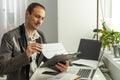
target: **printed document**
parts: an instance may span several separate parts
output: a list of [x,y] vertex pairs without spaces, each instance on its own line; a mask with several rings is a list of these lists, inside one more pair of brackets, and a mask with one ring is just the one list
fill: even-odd
[[68,54],[68,53],[64,47],[62,43],[50,43],[48,44],[42,44],[43,48],[42,51],[44,56],[48,58],[49,59],[56,55],[67,54]]

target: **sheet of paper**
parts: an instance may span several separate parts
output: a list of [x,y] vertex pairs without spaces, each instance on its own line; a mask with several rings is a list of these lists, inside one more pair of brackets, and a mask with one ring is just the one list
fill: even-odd
[[92,67],[95,68],[97,68],[98,64],[98,61],[92,60],[82,59],[78,59],[80,60],[76,60],[71,63],[79,64]]
[[46,80],[78,80],[79,77],[80,79],[80,77],[74,74],[66,73],[61,73],[49,79]]
[[48,44],[42,44],[43,46],[43,50],[42,48],[43,55],[49,59],[56,55],[64,54],[68,54],[68,53],[64,47],[62,43],[50,43]]

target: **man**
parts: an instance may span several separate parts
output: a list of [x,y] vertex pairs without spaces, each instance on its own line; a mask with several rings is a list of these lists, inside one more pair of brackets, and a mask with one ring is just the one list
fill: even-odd
[[[25,14],[25,23],[14,29],[4,34],[2,40],[0,50],[0,75],[2,75],[6,74],[7,76],[7,80],[29,80],[30,76],[32,75],[36,68],[36,66],[38,67],[43,60],[45,62],[47,60],[44,55],[43,55],[41,51],[42,51],[42,47],[41,43],[46,43],[46,41],[42,32],[40,31],[38,31],[38,29],[41,25],[42,24],[45,17],[45,7],[38,3],[33,3],[28,6],[28,7]],[[69,65],[69,63],[70,62],[66,61],[66,64],[63,64],[58,62],[55,66],[58,70],[62,72],[66,71]]]

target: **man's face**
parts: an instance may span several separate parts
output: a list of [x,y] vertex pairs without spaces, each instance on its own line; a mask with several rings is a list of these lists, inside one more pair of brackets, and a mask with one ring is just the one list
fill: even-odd
[[45,15],[45,10],[42,8],[38,6],[37,8],[36,6],[31,14],[27,11],[26,14],[26,24],[30,27],[28,28],[34,29],[38,29],[43,22]]

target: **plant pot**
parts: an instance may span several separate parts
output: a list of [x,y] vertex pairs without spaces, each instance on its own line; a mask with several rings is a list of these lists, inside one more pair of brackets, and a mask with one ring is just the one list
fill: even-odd
[[119,58],[120,56],[120,46],[119,44],[118,48]]
[[113,45],[112,48],[113,46],[113,50],[114,56],[115,58],[119,58],[120,56],[120,45]]

